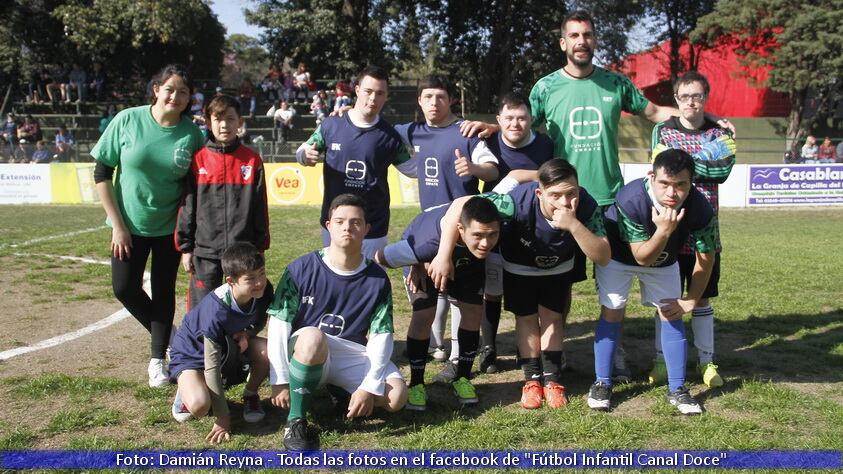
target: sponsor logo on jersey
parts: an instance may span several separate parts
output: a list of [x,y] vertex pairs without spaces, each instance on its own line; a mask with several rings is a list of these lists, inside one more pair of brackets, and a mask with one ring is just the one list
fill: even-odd
[[669,257],[669,253],[665,251],[663,251],[656,260],[651,266],[652,267],[658,266],[665,262]]
[[201,175],[207,175],[209,174],[206,168],[202,167],[200,169],[199,167],[198,174]]
[[339,143],[331,143],[331,150],[334,151],[341,151],[341,144]]
[[466,266],[470,264],[470,259],[466,257],[461,257],[456,260],[453,267],[458,268],[464,266]]
[[602,99],[605,102],[611,102],[613,101],[613,97],[609,96],[603,96]]
[[314,303],[314,296],[303,296],[301,300],[301,304],[306,304],[313,305]]
[[569,114],[569,132],[574,138],[579,140],[596,138],[602,134],[603,125],[602,114],[598,108],[590,106],[584,107],[577,107],[571,110]]
[[526,240],[525,238],[521,237],[520,240],[521,244],[526,247],[530,247],[531,245],[531,241]]
[[414,145],[414,151],[415,153],[419,153],[420,151],[420,145]]
[[192,154],[189,149],[179,147],[174,150],[174,154],[173,159],[176,166],[182,169],[189,169],[192,161]]
[[322,316],[317,327],[323,332],[328,335],[338,336],[342,334],[345,326],[345,320],[342,315],[326,313]]
[[346,164],[345,173],[347,178],[353,180],[361,180],[365,179],[367,167],[365,161],[353,160],[349,160]]
[[250,165],[242,165],[240,168],[241,176],[244,181],[248,181],[252,174],[253,167]]
[[559,256],[536,256],[535,259],[536,266],[539,268],[551,268],[559,264]]
[[437,178],[439,174],[439,165],[438,160],[434,157],[427,157],[424,162],[424,169],[425,177],[430,178]]

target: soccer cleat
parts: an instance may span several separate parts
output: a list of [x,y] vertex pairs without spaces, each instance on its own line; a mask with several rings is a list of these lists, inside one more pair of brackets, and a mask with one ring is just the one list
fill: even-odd
[[665,360],[660,358],[656,358],[658,359],[654,359],[653,368],[650,372],[648,376],[648,382],[652,385],[661,385],[666,383],[667,379],[667,370]]
[[547,406],[554,409],[563,407],[567,405],[568,401],[565,388],[563,385],[555,382],[547,382],[543,389],[544,396]]
[[673,392],[669,392],[666,397],[668,403],[674,406],[684,415],[697,415],[702,413],[702,409],[695,399],[690,394],[687,388],[683,386],[679,389]]
[[185,404],[183,402],[178,391],[177,390],[171,409],[171,413],[173,417],[177,422],[181,423],[191,420],[192,416]]
[[158,387],[163,386],[169,383],[169,377],[163,359],[151,358],[148,367],[148,383],[150,387]]
[[616,383],[628,383],[631,379],[631,372],[628,366],[625,350],[621,347],[617,347],[614,354],[613,359],[612,380]]
[[310,451],[318,449],[319,445],[318,436],[314,439],[310,439],[308,433],[308,425],[305,418],[296,418],[287,422],[284,427],[283,440],[284,447],[288,450],[295,451]]
[[427,397],[425,388],[423,384],[418,384],[413,386],[409,387],[408,394],[408,399],[405,405],[405,409],[413,411],[426,411]]
[[712,362],[707,363],[698,366],[698,370],[702,377],[704,384],[711,388],[715,388],[723,386],[724,382],[717,370],[719,367]]
[[464,377],[460,377],[460,378],[451,383],[455,394],[458,398],[460,404],[464,406],[468,405],[477,404],[479,400],[478,400],[476,392],[470,381]]
[[491,374],[497,373],[498,369],[496,363],[496,350],[490,346],[485,346],[480,350],[479,364],[479,368],[480,372]]
[[444,346],[439,346],[431,349],[429,352],[434,360],[439,362],[443,362],[447,360],[448,356],[447,352],[445,350]]
[[605,383],[599,381],[592,384],[587,401],[589,408],[600,411],[608,411],[610,408],[610,404],[612,392],[612,387]]
[[265,412],[261,404],[260,396],[256,393],[255,394],[243,396],[243,417],[246,422],[251,423],[255,423],[261,421],[265,416]]
[[522,389],[521,406],[526,409],[539,409],[542,405],[544,396],[542,387],[538,381],[534,380],[529,380],[524,385]]
[[444,364],[443,369],[431,379],[433,382],[444,383],[449,383],[453,382],[456,378],[457,370],[457,366],[456,362],[448,361]]

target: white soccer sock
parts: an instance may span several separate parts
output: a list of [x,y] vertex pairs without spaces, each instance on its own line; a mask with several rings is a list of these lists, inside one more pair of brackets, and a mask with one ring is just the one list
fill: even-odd
[[429,346],[433,348],[440,347],[444,347],[444,334],[449,306],[446,295],[439,294],[437,298],[437,302],[435,318],[432,324],[430,342]]
[[693,309],[691,322],[692,326],[694,344],[697,350],[700,365],[708,363],[713,361],[714,349],[714,310],[709,304],[708,306],[695,308]]
[[459,308],[455,305],[450,305],[451,315],[451,347],[450,360],[455,361],[459,358],[459,351],[458,332],[461,322],[461,313]]
[[655,338],[655,360],[664,360],[664,357],[662,349],[661,336],[661,323],[658,311],[656,311],[654,316]]

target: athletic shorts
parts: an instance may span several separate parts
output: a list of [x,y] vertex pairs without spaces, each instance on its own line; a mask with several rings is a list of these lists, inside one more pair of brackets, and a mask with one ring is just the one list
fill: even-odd
[[[696,262],[696,254],[687,255],[679,254],[678,261],[682,286],[687,292],[690,288],[693,270]],[[717,297],[719,293],[720,265],[721,258],[719,251],[715,255],[713,269],[706,288],[703,293],[702,298],[708,298]]]
[[[323,366],[322,375],[318,386],[335,385],[340,387],[349,393],[354,393],[364,380],[370,369],[370,361],[367,356],[365,346],[352,341],[329,335],[325,335],[328,347],[328,356]],[[393,362],[389,361],[384,371],[385,379],[396,379],[403,380],[401,373]],[[290,337],[289,350],[293,350],[298,331]]]
[[485,294],[493,296],[499,296],[504,293],[503,278],[503,261],[499,251],[493,251],[488,256],[485,263],[485,271],[486,273],[484,289]]
[[[226,346],[222,354],[221,371],[222,380],[224,389],[245,382],[250,371],[250,366],[251,362],[246,354],[239,351],[239,344],[232,338],[226,335]],[[182,373],[186,370],[196,370],[204,373],[204,365],[196,367],[186,366],[177,367],[172,363],[170,369],[170,382],[175,384]]]
[[607,266],[595,265],[595,272],[596,284],[600,304],[610,309],[621,309],[625,307],[634,276],[639,278],[642,305],[660,307],[662,299],[677,299],[682,296],[682,292],[678,262],[666,267],[644,267],[624,264],[611,259]]
[[[370,260],[374,260],[374,256],[376,252],[388,244],[388,237],[386,236],[370,239],[364,239],[363,244],[362,251],[365,258]],[[330,234],[325,228],[321,228],[323,244],[326,248],[330,243]]]
[[527,276],[504,271],[504,308],[517,316],[526,316],[536,314],[540,305],[550,310],[562,314],[569,300],[571,284],[571,271],[554,275],[545,275]]

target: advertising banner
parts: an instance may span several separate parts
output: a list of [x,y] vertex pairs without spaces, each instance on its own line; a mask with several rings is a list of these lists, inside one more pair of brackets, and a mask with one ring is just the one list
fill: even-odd
[[746,205],[751,207],[758,206],[797,206],[838,205],[843,204],[843,164],[811,164],[809,165],[748,165]]
[[51,166],[40,164],[0,164],[0,204],[47,203],[52,203],[51,185]]

